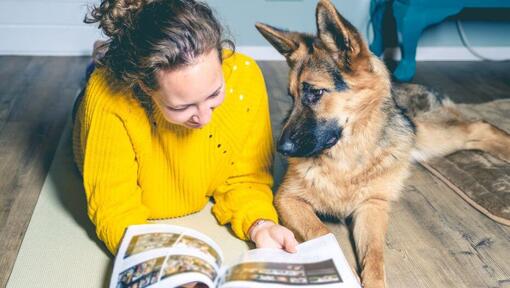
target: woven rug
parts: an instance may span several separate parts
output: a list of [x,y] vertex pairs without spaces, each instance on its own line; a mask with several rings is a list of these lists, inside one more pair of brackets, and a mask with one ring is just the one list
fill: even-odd
[[[445,157],[434,159],[426,163],[421,163],[424,167],[446,184],[462,198],[479,211],[495,221],[505,225],[510,225],[510,164],[491,155],[480,151],[460,151]],[[461,111],[471,117],[475,118],[482,119],[507,132],[510,133],[510,99],[503,99],[481,104],[459,104]]]

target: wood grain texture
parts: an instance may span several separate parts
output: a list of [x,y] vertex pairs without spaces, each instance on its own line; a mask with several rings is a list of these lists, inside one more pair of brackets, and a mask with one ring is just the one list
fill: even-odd
[[54,58],[50,57],[15,57],[5,56],[0,58],[0,255],[0,288],[5,286],[13,266],[17,254],[54,154],[59,139],[77,90],[87,62],[87,58],[71,57]]
[[453,100],[458,103],[480,103],[487,102],[498,99],[510,98],[510,73],[508,73],[510,66],[510,61],[503,62],[419,62],[417,66],[417,72],[413,82],[426,85],[434,88],[447,94]]
[[416,166],[407,182],[407,186],[400,201],[394,205],[388,233],[386,251],[387,274],[390,287],[508,287],[503,285],[510,277],[510,260],[507,253],[510,248],[510,228],[499,224],[486,217],[470,206],[440,181],[432,176],[420,166]]

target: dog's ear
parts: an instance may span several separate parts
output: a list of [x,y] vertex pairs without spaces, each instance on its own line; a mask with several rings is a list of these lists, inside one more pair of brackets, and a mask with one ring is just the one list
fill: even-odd
[[316,20],[318,37],[337,60],[347,60],[348,62],[362,53],[367,52],[367,48],[355,27],[348,21],[340,15],[332,3],[328,0],[322,0],[317,4],[316,13]]
[[266,24],[260,23],[256,23],[256,27],[259,32],[264,36],[264,38],[268,40],[273,47],[278,50],[279,53],[286,57],[288,57],[294,51],[298,48],[299,44],[295,41],[294,36],[295,33],[290,32],[279,29]]

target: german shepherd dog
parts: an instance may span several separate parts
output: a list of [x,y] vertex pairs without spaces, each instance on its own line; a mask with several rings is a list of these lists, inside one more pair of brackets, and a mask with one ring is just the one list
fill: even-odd
[[413,160],[443,155],[462,149],[479,149],[510,162],[510,135],[485,122],[465,120],[452,102],[421,86],[411,85],[398,88],[392,86],[388,72],[384,64],[372,54],[354,26],[341,16],[329,0],[320,0],[316,9],[317,35],[286,31],[260,23],[256,24],[257,29],[286,59],[290,67],[288,91],[293,100],[293,106],[283,126],[282,133],[277,144],[277,150],[288,157],[288,169],[275,197],[275,204],[283,224],[291,229],[299,240],[308,240],[330,232],[315,213],[330,215],[341,218],[352,217],[352,230],[359,262],[362,268],[361,277],[364,288],[385,287],[383,255],[390,203],[398,198]]

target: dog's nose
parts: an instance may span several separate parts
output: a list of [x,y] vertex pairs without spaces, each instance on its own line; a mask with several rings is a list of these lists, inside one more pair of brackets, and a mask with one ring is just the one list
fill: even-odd
[[294,152],[295,152],[296,146],[294,143],[289,140],[287,140],[280,143],[279,144],[277,150],[284,155],[288,155]]

